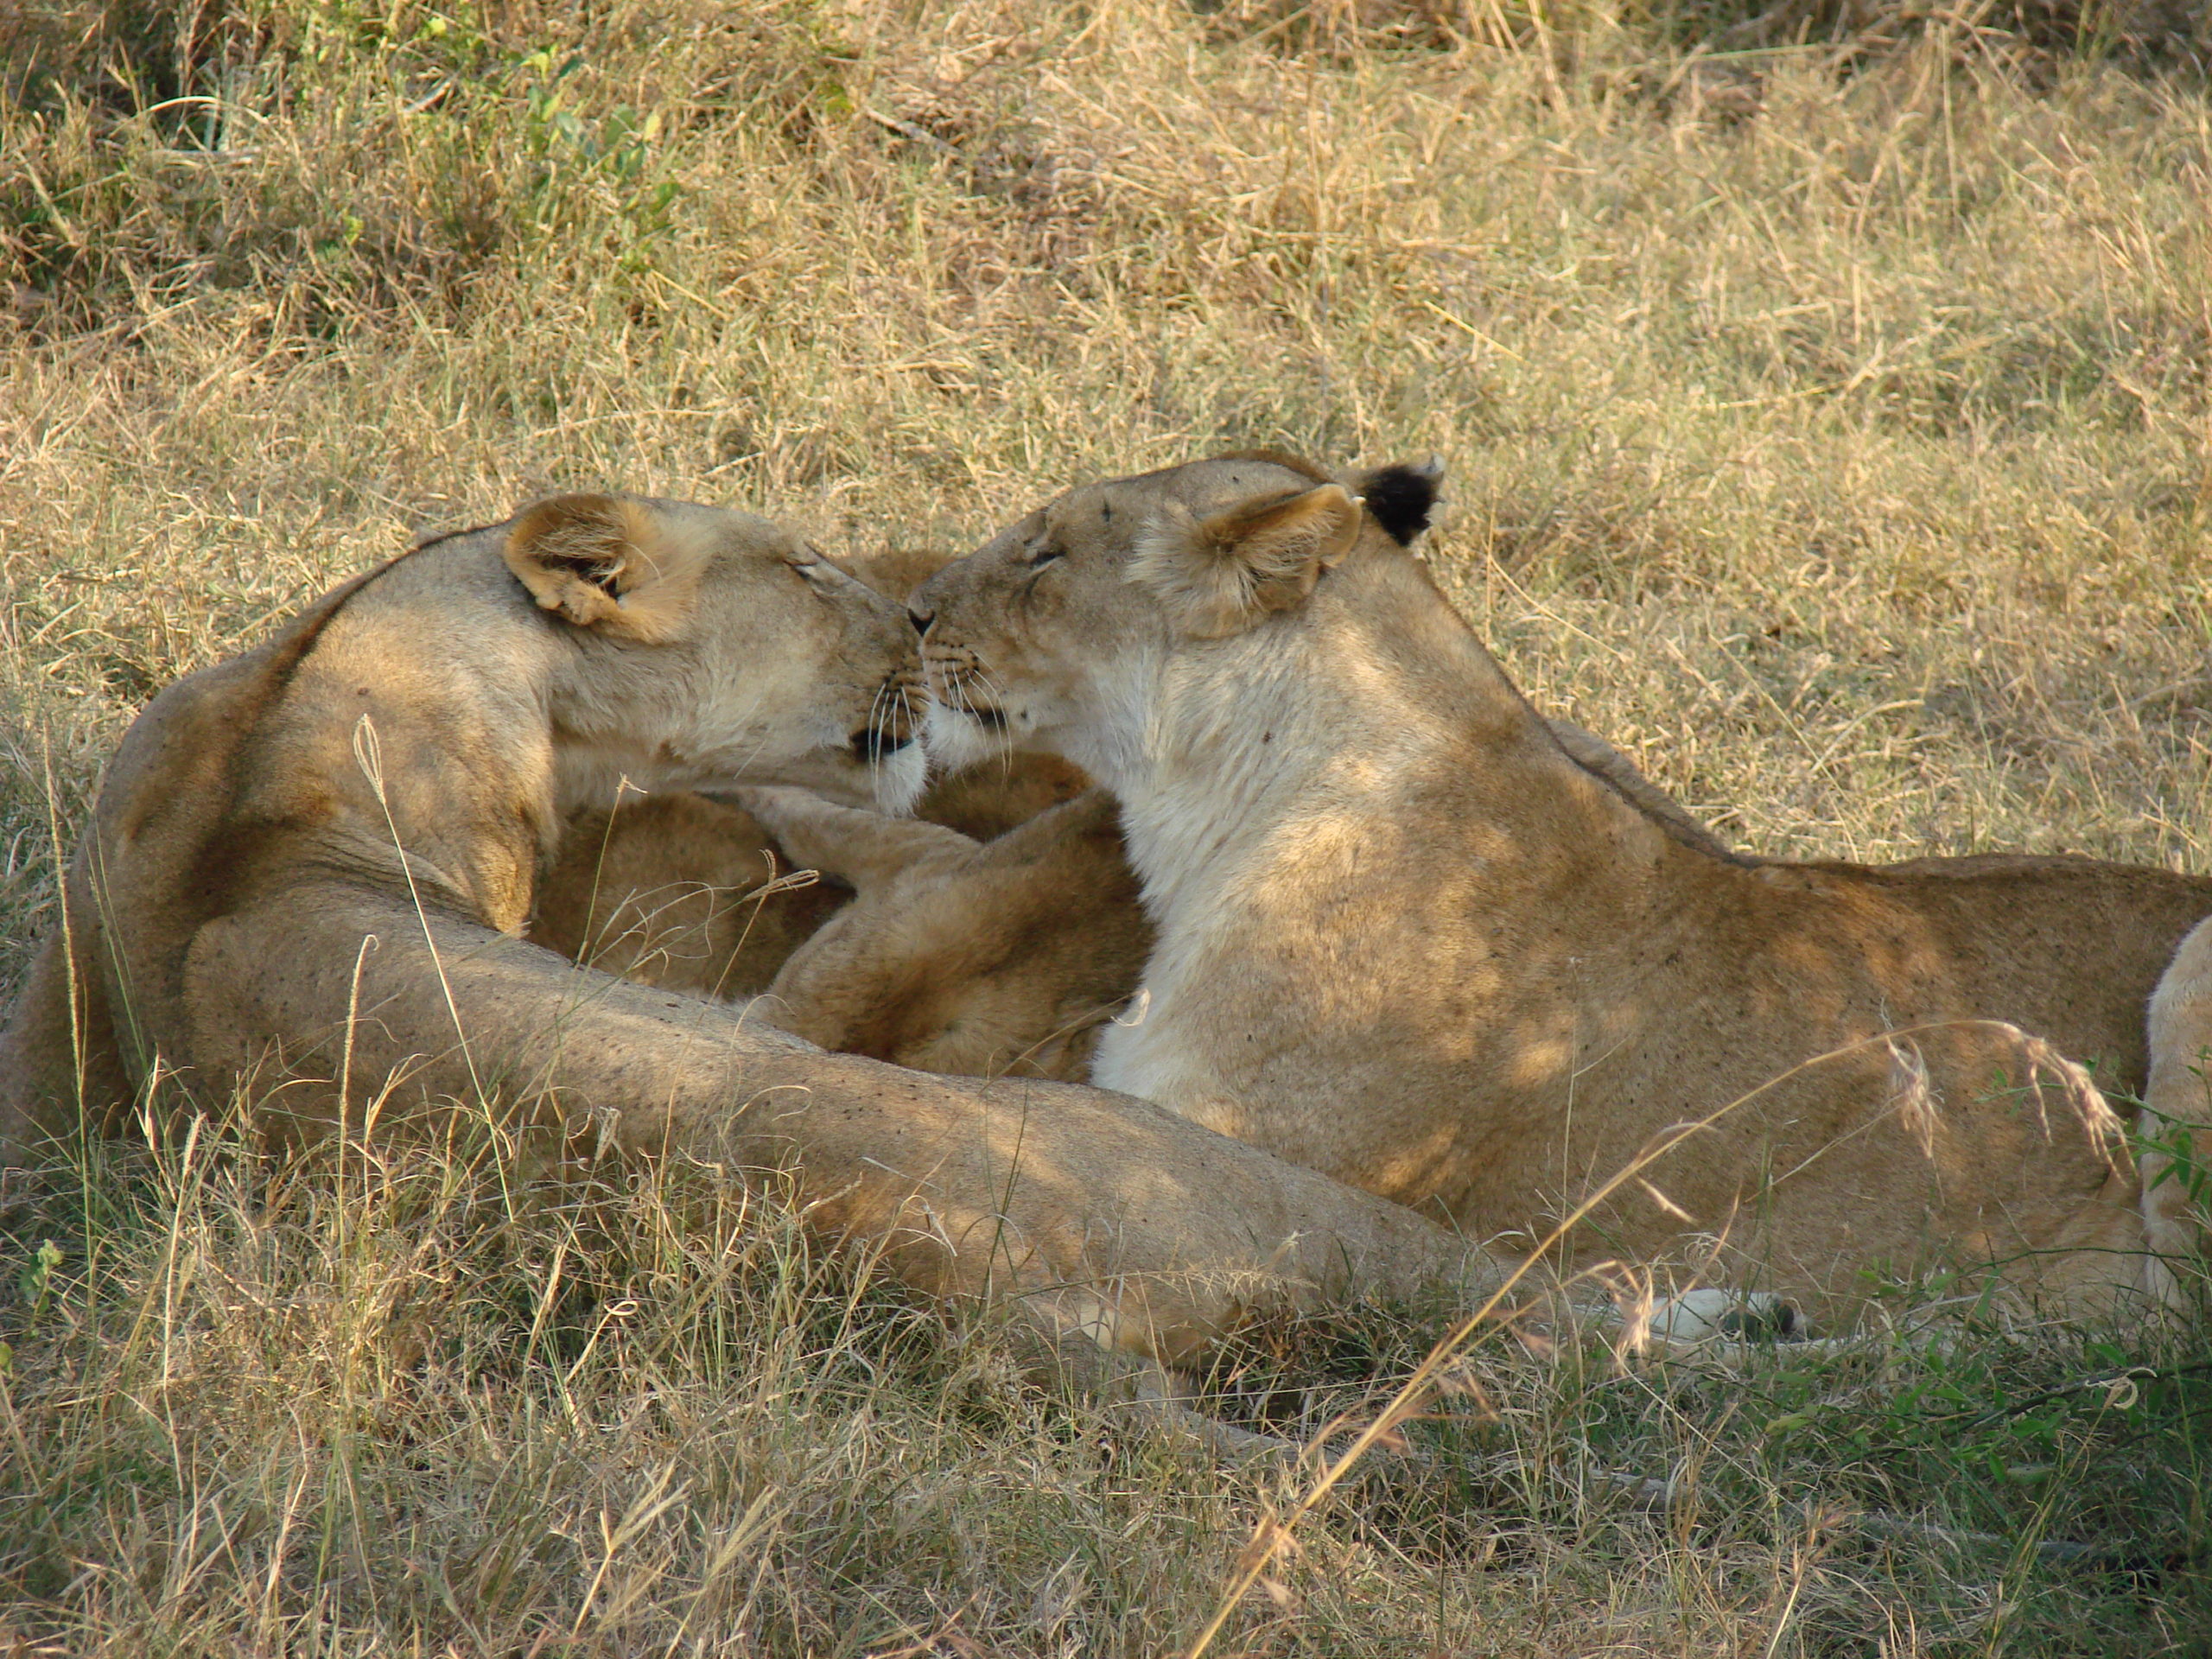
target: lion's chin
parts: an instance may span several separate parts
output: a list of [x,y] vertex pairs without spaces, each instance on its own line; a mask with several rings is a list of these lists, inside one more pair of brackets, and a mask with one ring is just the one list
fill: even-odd
[[909,742],[890,755],[877,761],[873,767],[873,791],[877,809],[890,817],[910,816],[925,789],[931,766],[926,732],[921,739]]
[[925,741],[931,759],[942,772],[957,773],[988,760],[996,760],[1007,753],[1009,747],[1002,721],[991,725],[965,711],[953,709],[942,702],[931,702],[924,725]]

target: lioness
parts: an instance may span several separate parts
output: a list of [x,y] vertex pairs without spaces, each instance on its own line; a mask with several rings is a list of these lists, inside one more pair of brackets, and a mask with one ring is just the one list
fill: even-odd
[[1145,970],[1143,1019],[1103,1029],[1092,1077],[1371,1192],[1451,1217],[1472,1236],[1535,1232],[1685,1121],[1711,1117],[1597,1210],[1582,1249],[1658,1257],[1696,1234],[1719,1236],[1738,1274],[1806,1298],[1850,1300],[1862,1269],[1950,1265],[2061,1306],[2101,1306],[2143,1272],[2138,1177],[2109,1141],[2110,1115],[2078,1075],[2054,1097],[2037,1081],[2067,1072],[2040,1038],[2130,1092],[2145,1081],[2145,1008],[2179,939],[2212,909],[2212,880],[2076,858],[1980,857],[1871,867],[1734,860],[1692,843],[1570,758],[1402,544],[1429,515],[1434,477],[1393,467],[1345,486],[1283,457],[1220,458],[1069,491],[923,584],[912,603],[932,690],[931,743],[959,761],[1012,741],[1065,754],[1114,791],[1157,940]]
[[1408,1294],[1440,1275],[1495,1284],[1496,1270],[1434,1223],[1139,1102],[1063,1084],[944,1080],[817,1049],[734,1008],[637,985],[575,966],[518,938],[568,807],[610,798],[624,777],[657,789],[778,782],[899,804],[922,780],[901,712],[917,663],[906,616],[769,522],[711,508],[595,494],[542,501],[507,524],[439,538],[323,596],[253,651],[189,676],[159,695],[125,734],[65,882],[60,927],[44,944],[0,1044],[0,1161],[138,1103],[167,1111],[247,1100],[262,1124],[302,1136],[478,1120],[536,1138],[550,1154],[673,1154],[791,1181],[811,1226],[873,1241],[893,1271],[940,1293],[1000,1293],[1078,1367],[1125,1356],[1142,1391],[1261,1300]]

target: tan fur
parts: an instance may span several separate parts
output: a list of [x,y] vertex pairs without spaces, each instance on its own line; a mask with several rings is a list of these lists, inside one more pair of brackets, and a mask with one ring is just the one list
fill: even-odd
[[780,1024],[824,1046],[939,1072],[981,1076],[1009,1074],[1077,1079],[1086,1077],[1097,1029],[1133,992],[1153,939],[1122,849],[1112,798],[1096,789],[986,844],[934,826],[897,822],[787,790],[747,791],[747,801],[795,859],[852,880],[861,896],[791,956],[769,991]]
[[[1072,799],[1091,786],[1091,779],[1078,768],[1056,756],[1035,752],[995,756],[982,765],[937,772],[915,810],[915,817],[953,829],[980,842],[995,839],[1058,803]],[[918,586],[950,562],[950,555],[940,550],[887,549],[841,561],[857,579],[903,607]]]
[[1087,774],[1058,757],[1037,753],[1012,754],[933,779],[914,810],[916,817],[954,830],[976,841],[989,841],[1011,831],[1050,808],[1077,798],[1093,785]]
[[1361,528],[1359,505],[1339,485],[1330,483],[1287,498],[1249,502],[1202,521],[1179,500],[1163,502],[1159,522],[1135,540],[1131,563],[1131,578],[1147,584],[1177,616],[1181,631],[1193,639],[1216,639],[1244,630],[1256,615],[1297,607],[1306,600],[1319,577],[1349,553]]
[[[1137,992],[1154,939],[1122,844],[1112,797],[1096,789],[988,844],[865,810],[830,806],[791,791],[746,791],[758,823],[772,826],[786,856],[854,883],[860,896],[803,944],[774,982],[778,1022],[821,1045],[940,1072],[1086,1078],[1100,1028]],[[1677,838],[1722,858],[1738,858],[1608,743],[1574,726],[1552,723],[1579,763],[1637,804]]]
[[[321,600],[259,648],[171,685],[132,724],[110,766],[65,886],[64,926],[46,943],[0,1044],[0,1154],[111,1121],[145,1094],[164,1116],[245,1103],[265,1132],[302,1135],[486,1126],[533,1140],[552,1159],[616,1153],[688,1156],[748,1179],[767,1170],[792,1183],[812,1227],[864,1241],[912,1283],[952,1295],[1001,1294],[1049,1351],[1093,1372],[1135,1364],[1139,1393],[1160,1397],[1159,1364],[1185,1361],[1259,1302],[1410,1293],[1440,1276],[1494,1285],[1496,1269],[1433,1223],[1135,1100],[1046,1082],[940,1079],[814,1048],[754,1014],[582,969],[518,937],[567,815],[630,782],[652,791],[782,782],[860,799],[871,784],[861,752],[894,741],[899,692],[913,668],[913,632],[903,614],[764,520],[677,503],[588,500],[434,543]],[[608,550],[619,527],[626,579],[573,546]],[[913,782],[911,747],[881,770]]]
[[[615,808],[588,808],[571,817],[565,829],[560,855],[540,882],[528,938],[564,956],[642,982],[706,996],[732,998],[765,991],[789,956],[853,898],[842,882],[817,880],[738,805],[711,796],[684,791],[627,798]],[[931,782],[915,807],[915,817],[977,841],[993,840],[1089,787],[1081,771],[1050,756],[1022,756]]]
[[1330,537],[1312,537],[1308,569],[1287,569],[1279,537],[1257,550],[1241,625],[1223,630],[1220,569],[1244,524],[1343,521],[1341,491],[1249,457],[1203,463],[1071,491],[923,585],[933,747],[973,760],[1007,741],[1063,753],[1116,793],[1158,941],[1146,969],[1143,1020],[1103,1031],[1093,1077],[1376,1193],[1448,1214],[1472,1236],[1535,1233],[1680,1122],[1724,1115],[1665,1154],[1585,1227],[1580,1252],[1662,1257],[1718,1236],[1735,1272],[1768,1287],[1848,1305],[1865,1270],[1958,1267],[2059,1306],[2104,1307],[2144,1273],[2137,1173],[2117,1155],[2104,1105],[2058,1054],[2094,1064],[2100,1081],[2132,1092],[2146,1079],[2145,1007],[2178,941],[2212,906],[2212,880],[2077,859],[1987,857],[1869,868],[1723,858],[1567,753],[1406,551],[1370,524],[1333,568]]
[[954,555],[944,550],[887,546],[874,552],[839,556],[836,562],[849,573],[885,597],[903,606],[916,588],[948,563]]
[[645,504],[605,496],[565,496],[537,503],[518,518],[504,549],[506,564],[539,605],[580,626],[601,627],[609,636],[659,644],[675,636],[690,613],[702,575],[711,562],[713,544],[706,525],[658,513]]
[[1570,759],[1610,786],[1668,834],[1684,844],[1718,858],[1745,863],[1758,861],[1730,848],[1707,826],[1656,785],[1607,741],[1572,722],[1553,718],[1545,722]]
[[[540,883],[529,938],[563,955],[641,982],[724,999],[766,990],[787,957],[852,896],[840,883],[805,881],[772,838],[735,804],[696,793],[666,791],[580,810],[565,826],[560,855]],[[982,842],[994,839],[1090,786],[1080,770],[1054,756],[1016,755],[932,779],[915,808],[916,816]],[[946,562],[944,554],[905,550],[836,561],[844,569],[887,599],[899,601]],[[567,563],[603,574],[621,563],[603,552],[608,533],[602,524],[596,554],[588,546]],[[524,576],[543,604],[575,604],[579,596],[559,582]],[[563,543],[573,544],[575,531],[564,528]]]
[[851,889],[796,868],[763,828],[738,804],[696,792],[677,791],[626,798],[612,807],[588,808],[569,819],[558,855],[540,881],[529,938],[564,956],[645,984],[725,999],[765,991],[786,957],[851,899]]

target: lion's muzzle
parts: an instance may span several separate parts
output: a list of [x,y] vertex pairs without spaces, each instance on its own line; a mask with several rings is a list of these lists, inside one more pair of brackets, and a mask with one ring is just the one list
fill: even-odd
[[850,746],[855,758],[874,766],[901,752],[920,736],[921,721],[916,711],[916,689],[900,677],[895,677],[881,686],[873,702],[868,722],[851,734]]

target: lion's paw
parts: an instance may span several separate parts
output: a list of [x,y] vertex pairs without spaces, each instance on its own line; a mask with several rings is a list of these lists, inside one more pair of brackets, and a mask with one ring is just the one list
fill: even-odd
[[1726,1340],[1731,1341],[1802,1340],[1808,1333],[1805,1319],[1792,1304],[1769,1293],[1742,1293],[1714,1288],[1700,1288],[1666,1301],[1655,1311],[1649,1327],[1651,1337],[1671,1341]]

